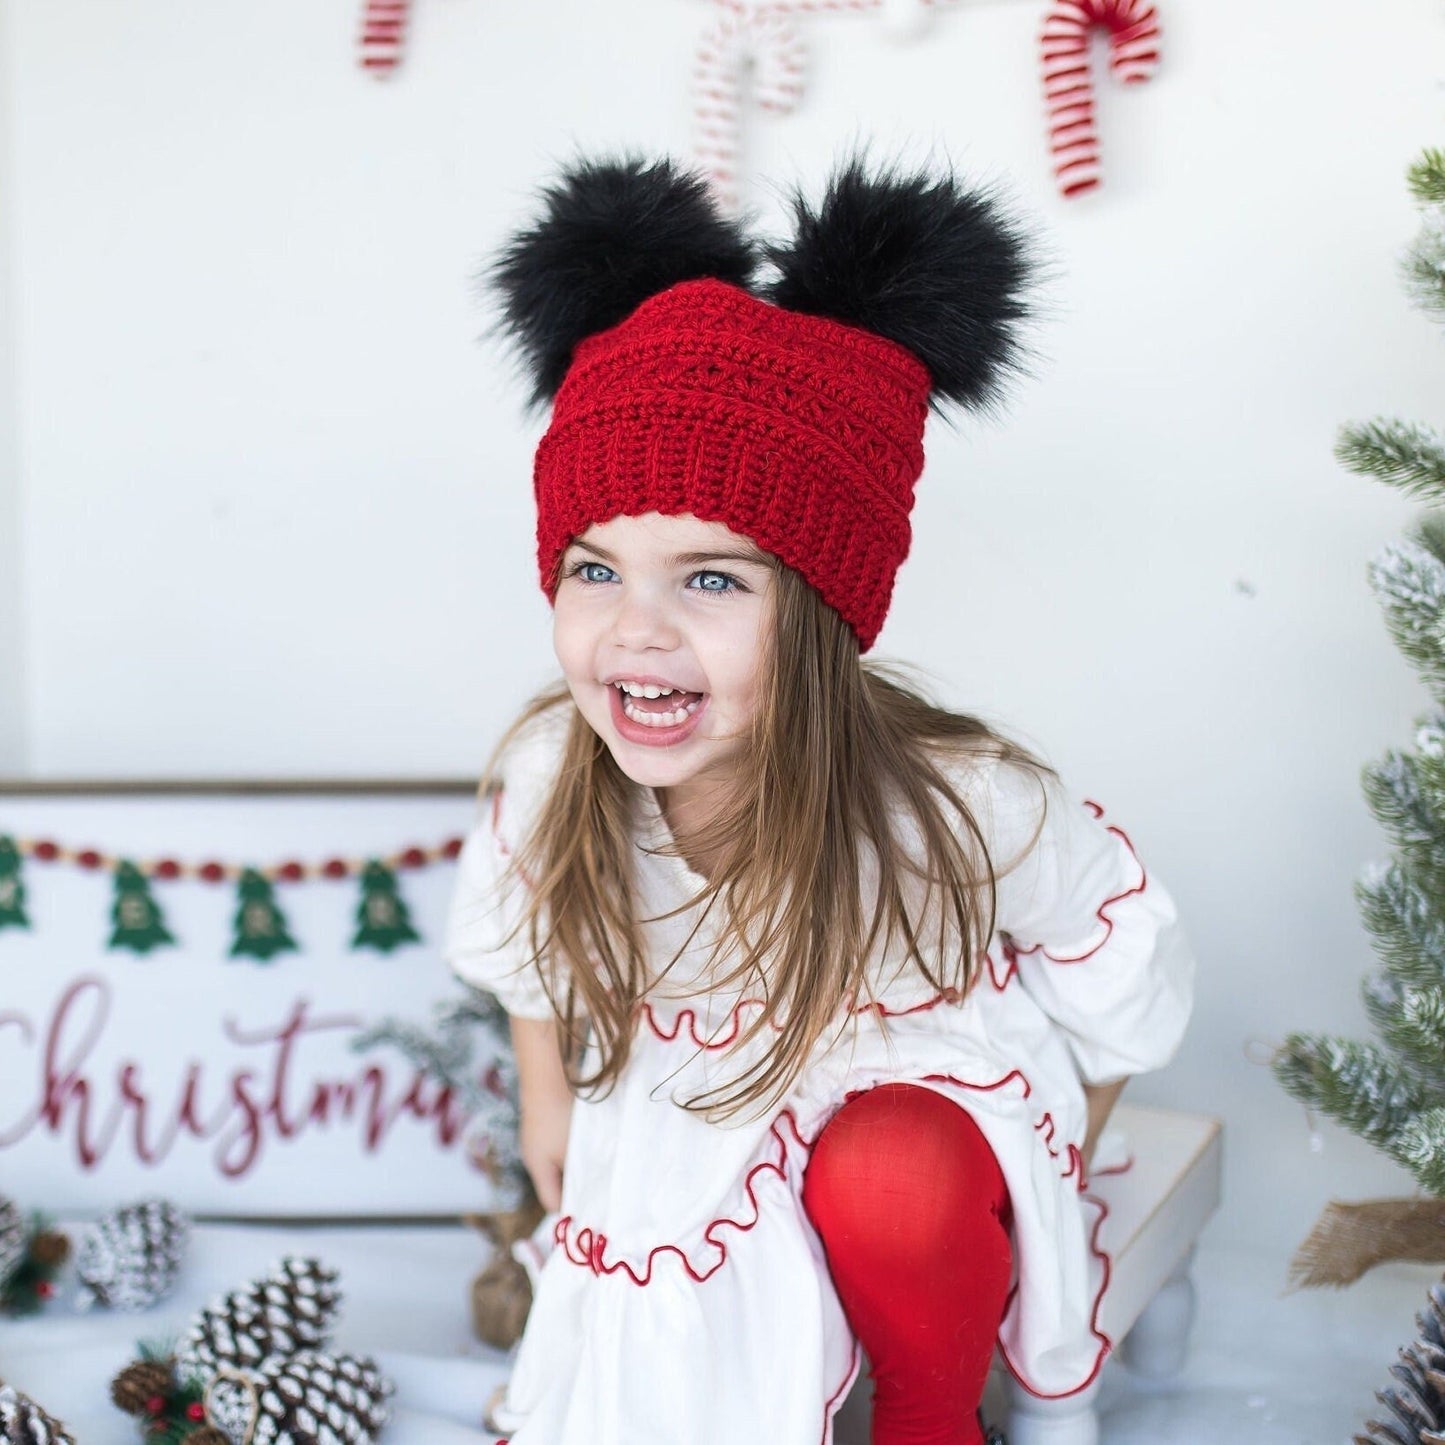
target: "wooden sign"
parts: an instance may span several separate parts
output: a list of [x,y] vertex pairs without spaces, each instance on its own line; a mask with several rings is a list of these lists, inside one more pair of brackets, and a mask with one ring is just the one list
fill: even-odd
[[[0,848],[12,846],[0,873],[12,908],[0,934],[0,1188],[26,1210],[93,1211],[144,1195],[163,1194],[193,1214],[220,1216],[435,1215],[488,1207],[497,1192],[478,1162],[480,1147],[458,1093],[388,1043],[357,1050],[360,1031],[390,1018],[426,1027],[437,1004],[462,993],[440,954],[455,872],[455,851],[478,811],[471,784],[0,785]],[[478,1076],[495,1076],[495,1041],[484,1041],[473,1062]],[[253,940],[284,931],[288,946],[237,949],[250,926]]]

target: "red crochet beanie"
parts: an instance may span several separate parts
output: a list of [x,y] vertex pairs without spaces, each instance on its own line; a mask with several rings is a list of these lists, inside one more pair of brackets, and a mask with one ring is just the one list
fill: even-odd
[[1000,374],[1016,363],[1015,323],[1026,313],[1020,293],[1029,267],[1022,242],[987,196],[959,191],[950,177],[869,178],[856,160],[836,178],[816,215],[797,199],[798,236],[790,245],[765,248],[780,274],[761,297],[746,288],[757,259],[752,242],[714,210],[701,180],[661,163],[584,163],[547,192],[548,217],[516,237],[493,271],[507,301],[506,321],[535,373],[534,400],[554,400],[551,422],[537,449],[534,468],[539,573],[550,600],[561,553],[588,526],[620,515],[683,514],[723,523],[798,571],[851,626],[863,652],[873,645],[887,613],[896,572],[909,552],[914,486],[923,468],[923,431],[930,403],[945,399],[985,407],[995,399]]

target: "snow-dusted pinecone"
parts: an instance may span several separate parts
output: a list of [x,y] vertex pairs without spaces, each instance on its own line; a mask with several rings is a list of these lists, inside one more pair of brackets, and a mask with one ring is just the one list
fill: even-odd
[[267,1276],[214,1301],[193,1320],[176,1345],[177,1378],[209,1380],[219,1364],[255,1369],[267,1357],[323,1348],[340,1303],[336,1273],[313,1258],[288,1256],[278,1262]]
[[189,1234],[188,1221],[178,1208],[167,1200],[151,1199],[124,1206],[102,1215],[86,1232],[78,1250],[77,1271],[82,1284],[96,1302],[124,1311],[144,1310],[161,1299],[174,1287]]
[[0,1196],[0,1285],[4,1284],[25,1259],[28,1245],[28,1233],[26,1223],[19,1209],[13,1201],[7,1197]]
[[1364,1433],[1354,1437],[1355,1445],[1445,1445],[1445,1279],[1431,1287],[1426,1307],[1416,1318],[1418,1338],[1399,1352],[1397,1362],[1390,1367],[1391,1383],[1376,1393],[1376,1400],[1385,1407],[1386,1418],[1369,1420]]
[[61,1424],[50,1416],[30,1398],[7,1385],[0,1385],[0,1440],[6,1445],[75,1445],[74,1439]]
[[288,1357],[271,1357],[241,1380],[224,1374],[210,1384],[206,1396],[207,1412],[234,1445],[249,1440],[252,1445],[365,1445],[389,1418],[385,1401],[394,1388],[371,1359],[303,1351]]

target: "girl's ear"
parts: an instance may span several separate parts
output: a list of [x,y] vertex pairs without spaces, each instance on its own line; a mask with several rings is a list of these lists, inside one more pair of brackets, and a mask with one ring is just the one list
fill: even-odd
[[532,381],[532,404],[541,405],[556,395],[579,342],[624,320],[641,302],[681,281],[710,277],[746,287],[756,264],[755,248],[737,223],[719,214],[702,177],[682,170],[665,158],[648,163],[634,156],[619,159],[579,160],[542,191],[543,213],[534,224],[515,233],[483,278],[502,295],[503,312],[498,329],[514,341]]
[[1027,293],[1037,267],[1027,231],[1008,214],[1000,198],[988,188],[966,189],[950,174],[902,174],[889,166],[870,176],[861,155],[841,166],[815,211],[797,191],[793,198],[795,233],[792,240],[764,248],[780,275],[763,289],[768,299],[789,310],[827,317],[866,329],[904,346],[928,367],[932,378],[932,400],[987,410],[999,400],[1008,374],[1023,370],[1019,329],[1032,313]]

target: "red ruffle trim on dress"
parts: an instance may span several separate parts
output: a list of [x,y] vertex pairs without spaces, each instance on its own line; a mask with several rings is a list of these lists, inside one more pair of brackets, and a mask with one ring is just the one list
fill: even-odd
[[753,1183],[760,1176],[771,1174],[782,1180],[787,1180],[790,1143],[779,1126],[785,1122],[795,1141],[808,1154],[813,1144],[802,1137],[792,1110],[784,1109],[769,1127],[777,1147],[775,1158],[753,1166],[744,1179],[744,1192],[751,1208],[751,1218],[717,1217],[702,1230],[702,1238],[717,1251],[717,1258],[705,1266],[694,1263],[683,1248],[672,1243],[651,1248],[640,1268],[624,1259],[607,1259],[608,1236],[587,1226],[576,1228],[572,1216],[562,1216],[554,1226],[554,1239],[570,1262],[601,1276],[622,1272],[638,1286],[651,1284],[654,1261],[663,1254],[677,1255],[690,1279],[703,1284],[726,1263],[728,1255],[727,1245],[715,1233],[727,1227],[745,1233],[755,1228],[762,1214]]
[[[699,1033],[697,1012],[689,1007],[679,1008],[669,1025],[661,1023],[651,1002],[645,998],[638,1002],[637,1011],[657,1039],[670,1043],[677,1042],[685,1031],[692,1045],[707,1051],[726,1049],[736,1042],[742,1031],[741,1013],[745,1008],[764,1008],[764,1000],[745,997],[727,1015],[730,1026],[724,1034],[706,1037]],[[877,1000],[848,1010],[854,1016],[872,1012],[885,1017],[902,1017],[926,1012],[946,1004],[957,1005],[963,1002],[956,991],[950,988],[907,1008],[891,1008]],[[984,970],[980,977],[986,977],[996,992],[1003,992],[1017,975],[1017,951],[1006,941],[1002,949],[1004,957],[1002,973],[989,952],[984,955]]]
[[[1040,944],[1024,947],[1009,939],[1009,946],[1013,949],[1015,956],[1039,953],[1050,961],[1061,964],[1072,964],[1082,962],[1094,956],[1110,938],[1114,929],[1114,921],[1107,911],[1129,897],[1141,895],[1146,891],[1148,882],[1147,872],[1127,834],[1115,825],[1106,825],[1106,830],[1124,843],[1139,870],[1139,880],[1126,889],[1105,899],[1095,911],[1096,918],[1104,924],[1104,934],[1086,951],[1076,955],[1055,954]],[[1085,804],[1097,819],[1102,820],[1104,812],[1103,806],[1087,799]]]

